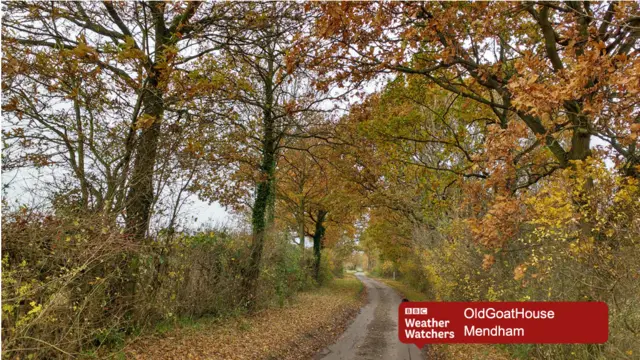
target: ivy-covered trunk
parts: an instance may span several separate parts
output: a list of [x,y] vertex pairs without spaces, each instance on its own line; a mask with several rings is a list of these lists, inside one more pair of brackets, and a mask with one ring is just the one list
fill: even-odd
[[258,183],[256,196],[253,209],[252,218],[252,241],[249,262],[246,268],[243,280],[245,293],[244,300],[249,308],[253,307],[260,270],[260,267],[266,234],[267,226],[267,212],[268,202],[271,191],[271,185],[275,168],[275,155],[268,150],[266,145],[265,150],[263,155],[262,170],[263,179]]
[[273,57],[269,56],[267,60],[268,76],[264,77],[265,104],[263,114],[263,125],[262,156],[260,176],[258,180],[252,215],[252,240],[250,258],[243,275],[243,299],[249,309],[254,308],[258,280],[260,273],[260,269],[268,221],[267,215],[269,203],[273,196],[273,186],[276,163],[277,147],[277,137],[275,131],[275,119],[272,111],[274,104],[274,86],[273,82],[274,70],[274,64]]
[[314,276],[317,282],[321,279],[319,277],[320,271],[321,259],[322,241],[325,235],[325,231],[324,222],[328,211],[322,210],[318,210],[315,230],[313,238],[314,258]]
[[305,227],[304,223],[305,217],[305,203],[303,194],[303,190],[300,190],[301,197],[298,209],[298,213],[296,217],[298,229],[297,229],[299,241],[300,251],[301,249],[301,260],[304,256],[305,242],[306,233],[305,235]]

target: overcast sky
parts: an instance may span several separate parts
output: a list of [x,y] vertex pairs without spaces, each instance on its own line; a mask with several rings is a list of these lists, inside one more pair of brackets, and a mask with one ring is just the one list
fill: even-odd
[[[45,185],[53,180],[55,176],[55,169],[49,168],[36,169],[31,168],[9,171],[2,171],[2,196],[5,197],[11,208],[15,208],[24,205],[37,208],[46,207],[47,205]],[[211,204],[201,201],[193,194],[182,209],[182,217],[187,224],[186,228],[191,229],[196,229],[204,225],[225,225],[232,226],[237,225],[237,217],[227,210],[217,202]]]

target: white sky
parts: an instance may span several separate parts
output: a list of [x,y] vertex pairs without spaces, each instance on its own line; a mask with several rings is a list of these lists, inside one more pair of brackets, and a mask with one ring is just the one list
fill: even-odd
[[[6,195],[6,199],[12,209],[24,205],[35,208],[46,206],[44,184],[53,180],[55,169],[48,168],[36,169],[29,168],[9,171],[2,171],[2,182],[3,188],[8,182],[10,186],[6,190],[2,192],[2,198]],[[181,213],[183,221],[188,229],[196,229],[202,226],[209,225],[222,225],[235,226],[238,224],[236,217],[217,202],[209,203],[199,200],[195,195],[191,195],[183,207]]]

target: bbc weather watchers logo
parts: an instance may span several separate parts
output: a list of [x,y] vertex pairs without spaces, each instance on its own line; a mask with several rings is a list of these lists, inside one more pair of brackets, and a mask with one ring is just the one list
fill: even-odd
[[406,308],[405,309],[405,315],[427,315],[428,313],[428,308],[420,308],[408,307]]

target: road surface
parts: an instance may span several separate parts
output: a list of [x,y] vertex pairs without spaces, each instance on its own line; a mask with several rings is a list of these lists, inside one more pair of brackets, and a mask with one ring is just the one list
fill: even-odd
[[397,332],[398,306],[402,299],[395,291],[383,283],[369,278],[362,274],[356,274],[367,288],[368,294],[368,304],[362,308],[360,313],[342,336],[333,344],[318,353],[315,359],[330,360],[358,360],[381,359],[414,360],[423,359],[420,350],[414,345],[403,344],[399,341]]

